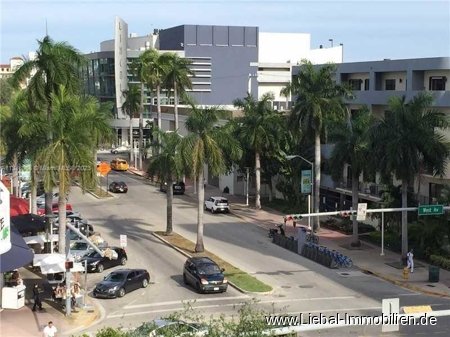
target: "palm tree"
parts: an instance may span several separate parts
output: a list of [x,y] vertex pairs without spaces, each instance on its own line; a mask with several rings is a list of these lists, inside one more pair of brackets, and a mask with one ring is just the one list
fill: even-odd
[[174,179],[180,177],[182,172],[182,163],[179,151],[182,138],[177,132],[163,132],[157,128],[154,133],[159,133],[158,139],[160,139],[159,143],[154,144],[154,146],[158,146],[159,150],[157,155],[151,158],[148,172],[151,176],[158,175],[159,179],[162,184],[167,183],[167,212],[166,235],[170,235],[173,230],[172,220],[173,188]]
[[[341,101],[342,96],[347,92],[344,87],[335,83],[333,79],[333,74],[335,70],[335,66],[331,64],[315,67],[310,61],[304,61],[297,76],[293,77],[292,87],[293,93],[296,97],[293,108],[291,110],[289,124],[294,132],[298,132],[302,129],[306,136],[314,139],[315,152],[314,173],[314,197],[313,204],[315,213],[319,213],[321,172],[321,136],[326,132],[327,126],[327,121],[334,119],[341,119],[345,113],[345,109]],[[315,218],[314,230],[320,229],[319,217]]]
[[[45,107],[47,115],[48,124],[51,125],[52,113],[52,98],[54,93],[58,93],[61,84],[65,87],[67,92],[78,92],[81,87],[79,72],[80,66],[85,60],[83,56],[76,49],[65,42],[55,42],[49,36],[45,36],[43,40],[38,42],[38,46],[37,55],[35,59],[25,61],[23,65],[17,69],[12,78],[12,83],[16,87],[26,82],[31,75],[31,77],[26,89],[28,96],[30,108],[37,104]],[[46,215],[52,214],[52,187],[48,187],[51,189],[46,190],[45,201]],[[52,130],[48,128],[47,141],[52,142]]]
[[195,74],[189,67],[192,63],[190,59],[182,58],[174,53],[168,53],[168,67],[165,74],[165,86],[169,89],[174,89],[174,110],[175,130],[178,130],[179,126],[178,111],[178,105],[179,95],[184,92],[186,88],[191,89],[192,87],[192,83],[190,77]]
[[130,164],[135,161],[134,158],[133,134],[133,126],[132,119],[140,109],[140,103],[142,95],[137,85],[130,85],[129,89],[123,92],[125,99],[124,104],[123,102],[122,108],[125,112],[130,118],[129,133],[130,133],[129,137],[130,147],[131,145],[130,152]]
[[98,113],[98,102],[91,98],[84,99],[65,91],[64,87],[60,87],[57,94],[52,94],[52,124],[48,124],[46,118],[39,114],[30,117],[21,131],[24,135],[29,135],[37,131],[44,135],[48,133],[48,129],[53,129],[53,140],[39,151],[36,157],[36,163],[43,168],[42,173],[46,190],[58,182],[59,194],[58,206],[59,210],[59,252],[64,253],[69,248],[65,246],[67,196],[70,190],[73,175],[77,173],[82,189],[94,188],[97,180],[95,164],[92,159],[92,150],[95,146],[95,140],[92,136],[92,132],[106,133],[110,131],[109,120],[103,115]]
[[290,81],[287,85],[280,90],[280,95],[285,97],[286,99],[286,110],[288,110],[289,104],[289,100],[291,96],[292,92],[292,84]]
[[[376,123],[372,136],[375,157],[378,164],[378,169],[385,177],[394,175],[397,179],[401,180],[402,208],[406,208],[408,204],[407,195],[409,185],[413,183],[414,177],[419,171],[421,166],[434,175],[442,175],[445,169],[445,164],[450,152],[449,143],[441,132],[449,126],[446,115],[442,112],[430,108],[433,101],[432,96],[426,93],[420,93],[407,103],[405,97],[392,97],[389,101],[389,111],[385,113],[384,117]],[[405,258],[408,251],[407,211],[402,211],[402,257]]]
[[255,154],[256,195],[256,199],[255,208],[261,209],[260,193],[261,195],[261,153],[268,152],[272,149],[279,147],[282,130],[283,119],[281,114],[273,109],[270,102],[274,99],[273,93],[266,93],[258,102],[250,93],[243,99],[238,99],[234,101],[234,105],[239,108],[243,109],[244,116],[236,122],[241,123],[240,134],[242,140]]
[[[341,178],[346,163],[351,166],[352,192],[352,207],[355,211],[358,207],[359,191],[359,178],[361,174],[369,169],[368,164],[368,159],[370,156],[370,128],[372,120],[369,110],[364,108],[348,116],[347,121],[343,121],[337,124],[331,133],[331,141],[335,144],[330,159],[332,171],[335,178]],[[353,229],[352,246],[360,246],[358,231],[358,222],[355,216],[353,218]]]
[[196,252],[204,252],[203,235],[204,177],[204,164],[208,165],[210,172],[214,175],[225,173],[226,169],[224,158],[224,151],[226,151],[229,157],[239,159],[242,153],[239,143],[235,138],[218,125],[220,116],[225,114],[216,107],[212,107],[200,109],[192,104],[190,114],[186,121],[186,127],[189,132],[188,136],[182,139],[181,146],[181,156],[183,160],[184,166],[190,168],[192,177],[196,177],[197,182],[198,204],[197,231],[197,240],[195,248]]

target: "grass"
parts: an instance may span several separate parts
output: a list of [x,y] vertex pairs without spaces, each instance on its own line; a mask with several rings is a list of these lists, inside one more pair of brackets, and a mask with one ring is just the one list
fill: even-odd
[[290,205],[286,200],[272,198],[274,200],[270,201],[267,199],[263,199],[262,202],[263,207],[267,207],[275,210],[281,213],[286,214],[292,214],[301,213],[301,211],[299,207]]
[[97,196],[97,197],[102,198],[108,198],[112,197],[108,192],[103,189],[99,187],[94,188],[96,189],[88,190],[91,192]]
[[230,264],[214,254],[206,250],[202,253],[195,253],[195,243],[186,239],[177,233],[173,233],[170,235],[166,235],[165,232],[154,232],[179,249],[192,256],[207,256],[216,262],[220,267],[225,269],[224,273],[227,279],[238,287],[249,292],[267,292],[272,290],[272,287],[260,281],[254,277]]

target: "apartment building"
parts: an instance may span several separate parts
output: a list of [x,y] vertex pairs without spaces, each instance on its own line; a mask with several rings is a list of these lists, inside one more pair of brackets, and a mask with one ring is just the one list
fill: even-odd
[[23,59],[19,57],[14,57],[10,59],[10,63],[8,64],[0,64],[0,78],[7,78],[11,77],[14,73],[23,63]]

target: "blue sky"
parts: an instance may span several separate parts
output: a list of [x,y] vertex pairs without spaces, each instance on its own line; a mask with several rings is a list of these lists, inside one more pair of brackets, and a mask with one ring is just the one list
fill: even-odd
[[25,55],[37,48],[36,40],[42,39],[45,34],[45,23],[47,19],[48,33],[53,39],[70,43],[82,52],[98,51],[100,42],[113,37],[114,16],[118,15],[128,22],[129,31],[144,35],[150,33],[156,28],[162,29],[184,24],[246,25],[257,26],[264,32],[294,32],[311,34],[311,48],[318,48],[320,44],[330,46],[329,39],[333,39],[335,44],[344,43],[344,61],[349,62],[371,60],[450,56],[450,0],[439,1],[435,0],[363,0],[345,1],[261,0],[257,1],[235,0],[174,1],[170,0],[88,0],[81,1],[65,0],[0,0],[1,23],[0,62],[7,63],[10,57]]

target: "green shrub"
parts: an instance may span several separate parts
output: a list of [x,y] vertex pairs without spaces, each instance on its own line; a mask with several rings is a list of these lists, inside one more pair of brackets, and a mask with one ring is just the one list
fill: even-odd
[[431,255],[430,258],[430,260],[432,264],[443,268],[443,269],[450,270],[450,258],[442,257],[444,256],[435,255]]

